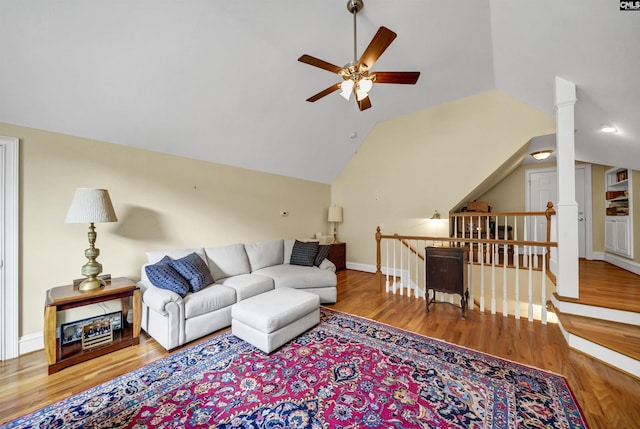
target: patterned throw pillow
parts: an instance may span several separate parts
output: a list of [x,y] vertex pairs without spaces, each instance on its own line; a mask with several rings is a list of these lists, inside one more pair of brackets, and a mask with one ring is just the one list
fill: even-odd
[[193,292],[197,292],[215,282],[208,267],[202,258],[194,252],[182,258],[170,261],[169,265],[179,273],[183,277],[187,280],[190,285]]
[[320,245],[318,249],[318,252],[315,259],[314,265],[319,267],[323,260],[327,258],[328,256],[331,244],[327,244],[325,245]]
[[171,259],[167,256],[166,256],[155,264],[146,266],[145,271],[150,282],[155,286],[159,288],[169,290],[179,294],[183,298],[189,290],[189,283],[175,270],[169,265]]
[[293,246],[290,262],[291,265],[312,266],[314,265],[315,259],[318,252],[319,244],[316,242],[301,242],[296,240]]

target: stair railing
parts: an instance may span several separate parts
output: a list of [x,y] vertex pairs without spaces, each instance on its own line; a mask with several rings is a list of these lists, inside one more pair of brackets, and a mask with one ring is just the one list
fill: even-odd
[[[517,318],[526,313],[529,320],[537,319],[547,323],[546,300],[552,294],[547,292],[547,279],[555,280],[555,275],[548,270],[550,259],[551,249],[557,247],[557,242],[551,242],[552,218],[555,214],[552,203],[548,203],[546,212],[450,213],[450,236],[432,236],[384,235],[378,226],[376,233],[376,279],[381,292],[404,294],[424,299],[426,279],[425,256],[420,250],[430,246],[464,246],[468,247],[469,308],[476,306],[483,312],[487,306],[493,315],[500,306],[504,316],[511,314]],[[458,296],[439,293],[438,300],[453,303],[459,302]],[[521,294],[527,297],[521,300]]]

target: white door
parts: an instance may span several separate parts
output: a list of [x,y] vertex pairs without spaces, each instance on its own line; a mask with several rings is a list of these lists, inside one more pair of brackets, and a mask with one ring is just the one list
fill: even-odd
[[[546,210],[548,201],[552,201],[555,207],[557,200],[557,173],[556,169],[540,169],[538,170],[528,170],[528,199],[526,203],[526,211],[542,212]],[[525,230],[526,240],[542,241],[546,241],[547,222],[545,217],[538,216],[534,218],[535,222],[527,224]],[[536,248],[531,251],[537,254],[543,254],[545,250],[542,248]]]
[[[546,169],[532,169],[526,171],[527,183],[525,207],[525,211],[545,211],[548,201],[553,202],[555,208],[557,204],[557,171],[555,167]],[[590,200],[591,185],[590,180],[590,165],[581,164],[576,166],[575,180],[576,184],[576,201],[578,205],[578,223],[579,257],[583,258],[587,257],[587,243],[591,243],[590,216],[591,205]],[[546,218],[538,217],[535,223],[527,226],[527,237],[531,237],[537,241],[546,241]],[[542,252],[542,248],[535,252]]]

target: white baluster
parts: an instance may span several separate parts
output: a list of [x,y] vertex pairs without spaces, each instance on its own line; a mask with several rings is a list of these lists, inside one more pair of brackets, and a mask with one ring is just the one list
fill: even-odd
[[542,273],[541,296],[541,320],[542,324],[546,325],[547,323],[546,295],[546,255],[543,255],[542,260]]
[[400,296],[403,296],[403,290],[406,285],[405,286],[406,280],[403,271],[403,249],[404,247],[401,240],[398,240],[399,246],[400,246],[399,250],[400,256],[400,271],[401,275],[400,284]]
[[[533,265],[537,268],[539,264],[538,261],[538,252],[540,252],[540,248],[538,247],[534,247],[533,252],[536,256],[533,260]],[[538,222],[534,221],[533,224],[533,232],[534,240],[538,241]]]
[[[531,323],[533,320],[533,284],[532,286],[533,278],[533,266],[530,262],[528,269],[528,319]],[[530,259],[532,257],[531,252],[532,250],[530,245],[529,251],[530,255]]]
[[414,294],[417,299],[419,297],[418,293],[419,289],[419,275],[418,277],[419,263],[418,250],[419,248],[418,241],[416,238],[415,243],[415,275],[414,290]]
[[[469,256],[469,267],[468,265],[469,273],[469,303],[469,307],[471,310],[474,300],[474,290],[473,261],[473,249],[474,243],[470,243]],[[470,222],[471,226],[469,228],[469,238],[473,238],[473,232],[474,228],[473,227],[474,223],[473,216],[470,216]]]
[[[507,297],[508,299],[507,290],[508,292],[507,277],[507,270],[504,266],[503,269],[503,316],[506,317],[508,316],[508,302]],[[515,247],[514,250],[515,252]]]
[[496,297],[495,295],[496,291],[496,275],[495,271],[496,263],[496,256],[497,245],[494,243],[493,245],[494,257],[492,261],[491,278],[491,314],[496,314]]
[[398,281],[397,280],[398,277],[397,272],[396,260],[397,260],[396,256],[397,240],[394,239],[393,244],[393,293],[396,294]]
[[[520,319],[520,295],[519,268],[519,257],[515,262],[515,317],[516,319]],[[516,246],[516,248],[519,252],[519,246]]]
[[390,285],[389,282],[389,273],[390,269],[389,262],[389,240],[387,239],[385,240],[386,254],[386,271],[385,269],[386,280],[385,285],[386,291],[388,294]]
[[[525,215],[524,220],[524,227],[523,236],[524,234],[523,240],[527,241],[528,237],[528,223],[529,217]],[[528,266],[528,261],[529,263],[528,256],[528,246],[523,246],[524,257],[523,258],[523,266],[526,267]]]
[[481,245],[482,252],[479,252],[480,272],[480,312],[484,312],[485,285],[484,266],[484,243],[479,243],[480,247]]

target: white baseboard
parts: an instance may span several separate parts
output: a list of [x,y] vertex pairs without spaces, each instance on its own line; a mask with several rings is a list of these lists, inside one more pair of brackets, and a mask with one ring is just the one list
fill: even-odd
[[44,349],[44,341],[42,331],[37,333],[29,334],[24,336],[19,339],[19,355],[25,354]]
[[375,265],[364,264],[348,262],[346,264],[346,268],[349,269],[366,272],[375,273],[376,269]]
[[629,271],[634,273],[640,275],[640,264],[632,260],[609,253],[604,252],[604,260],[612,264]]

